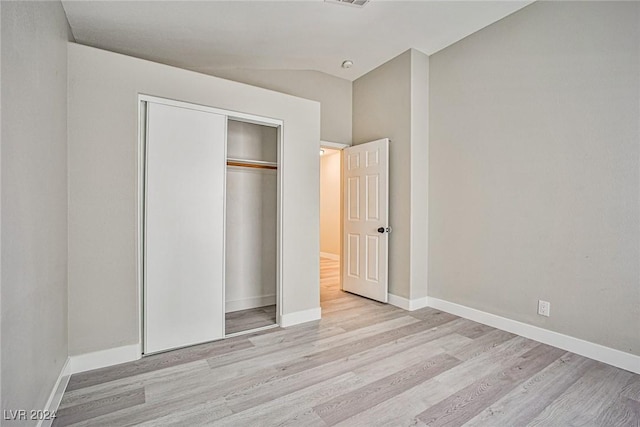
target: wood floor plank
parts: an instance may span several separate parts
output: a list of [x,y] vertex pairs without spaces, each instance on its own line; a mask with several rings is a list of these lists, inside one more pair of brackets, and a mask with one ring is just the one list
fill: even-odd
[[440,426],[454,426],[461,425],[472,419],[484,409],[514,389],[519,384],[537,373],[559,358],[565,351],[541,344],[518,358],[516,362],[506,368],[479,380],[421,413],[416,418],[428,425],[433,427]]
[[331,312],[331,316],[323,319],[323,323],[341,323],[348,322],[355,319],[359,319],[365,316],[367,316],[384,313],[391,311],[386,305],[379,303],[372,303],[360,306],[356,311],[353,307],[346,307],[335,310]]
[[271,334],[248,338],[254,345],[256,349],[261,350],[271,346],[295,345],[306,340],[306,342],[313,342],[327,338],[343,334],[346,330],[339,326],[325,326],[321,327],[317,322],[312,328],[310,324],[308,328],[285,329],[281,329]]
[[435,316],[437,316],[443,314],[450,314],[430,307],[426,307],[421,309],[420,309],[410,312],[410,315],[416,318],[421,320]]
[[370,305],[372,303],[368,300],[364,299],[353,298],[353,296],[349,294],[344,293],[343,298],[335,299],[328,301],[323,302],[322,306],[322,310],[323,314],[327,315],[341,310],[348,309],[352,309],[352,310]]
[[436,339],[425,342],[419,342],[417,337],[408,338],[405,342],[398,342],[403,347],[395,349],[398,350],[386,357],[380,357],[374,361],[353,369],[352,372],[364,381],[364,385],[369,384],[399,372],[407,366],[411,366],[426,360],[427,356],[432,357],[446,353],[445,347],[459,340],[465,340],[466,338],[456,334],[448,334]]
[[482,335],[463,347],[458,349],[452,349],[451,354],[457,358],[463,360],[469,360],[515,337],[516,335],[508,332],[494,329],[494,330]]
[[640,427],[640,402],[629,398],[620,396],[610,405],[603,410],[594,421],[594,425],[603,426],[632,427]]
[[[237,397],[242,403],[237,406],[232,406],[237,414],[233,419],[248,421],[247,414],[258,414],[263,413],[265,418],[269,419],[273,416],[264,412],[275,405],[292,413],[309,410],[308,405],[315,405],[331,399],[339,394],[351,391],[385,377],[394,372],[398,371],[402,366],[415,364],[424,359],[424,354],[439,354],[443,352],[443,346],[463,337],[452,334],[425,343],[419,344],[413,340],[417,337],[408,337],[404,343],[398,343],[403,347],[394,349],[394,344],[387,344],[387,352],[378,352],[374,354],[362,354],[358,356],[369,356],[365,359],[344,361],[337,360],[323,368],[303,372],[290,377],[267,383],[261,387],[246,391],[243,395]],[[339,388],[332,387],[329,391],[325,389],[323,393],[308,395],[309,390],[313,390],[320,384],[332,384],[334,379],[346,376],[353,378],[343,382]],[[283,402],[297,402],[301,403],[296,407]],[[300,384],[306,384],[305,388],[298,390]],[[230,402],[234,396],[227,396]],[[322,380],[314,384],[314,379]],[[317,377],[318,373],[323,376]]]
[[521,337],[517,337],[504,343],[473,359],[466,361],[419,385],[362,413],[356,415],[338,424],[346,427],[354,425],[411,425],[416,423],[415,417],[422,412],[477,380],[499,369],[511,360],[527,352],[539,344]]
[[206,360],[199,360],[186,364],[178,365],[163,369],[140,374],[133,377],[125,377],[121,379],[98,384],[84,388],[77,389],[65,392],[59,407],[60,409],[85,403],[95,400],[106,398],[142,387],[165,382],[188,382],[195,378],[208,374],[210,370]]
[[632,373],[600,363],[596,363],[591,369],[541,412],[529,425],[534,426],[581,425],[595,425],[595,421],[601,412],[605,411],[620,395],[623,388],[633,376]]
[[307,413],[312,413],[325,425],[324,421],[313,411],[312,406],[328,399],[345,390],[353,390],[362,384],[362,380],[351,371],[322,380],[302,389],[298,393],[279,395],[260,404],[236,411],[233,415],[226,418],[222,424],[231,426],[238,425],[282,425],[292,418],[298,418]]
[[[296,418],[308,412],[313,412],[312,406],[328,399],[345,390],[355,389],[362,383],[362,379],[350,371],[306,387],[297,393],[275,397],[261,404],[253,406],[242,411],[238,411],[222,420],[220,424],[224,426],[253,425],[280,425],[292,418]],[[324,420],[321,425],[325,425]]]
[[[455,319],[455,317],[442,316],[441,318],[431,321],[426,320],[414,323],[358,340],[353,342],[335,346],[333,348],[315,353],[309,356],[295,364],[287,365],[286,370],[289,372],[307,369],[338,359],[346,357],[374,348],[410,335],[423,332],[437,325],[442,325]],[[435,330],[432,336],[437,337]]]
[[214,401],[207,401],[202,403],[186,405],[185,409],[175,408],[167,414],[162,416],[156,416],[151,420],[135,424],[139,427],[172,426],[176,427],[189,426],[202,426],[214,424],[221,419],[232,414],[232,411],[224,404],[223,400],[218,400]]
[[245,409],[250,406],[260,404],[274,397],[290,394],[308,386],[324,380],[328,376],[337,375],[369,365],[379,359],[389,357],[416,345],[426,343],[450,335],[444,330],[434,330],[429,334],[419,335],[411,334],[393,341],[382,342],[374,348],[367,346],[348,346],[333,354],[329,352],[318,353],[290,363],[277,366],[274,374],[257,382],[252,382],[249,387],[244,387],[239,391],[226,396],[232,409],[237,412]]
[[[179,395],[171,396],[167,396],[162,402],[149,402],[147,401],[143,404],[128,408],[115,412],[102,415],[73,425],[75,427],[110,426],[126,427],[131,426],[137,426],[143,423],[159,423],[155,425],[162,425],[158,420],[165,417],[169,417],[177,412],[207,403],[205,406],[210,414],[216,413],[221,417],[231,414],[231,410],[226,407],[224,400],[212,397],[209,393],[205,392],[194,396],[184,397]],[[215,406],[215,411],[211,408]]]
[[115,395],[68,407],[58,410],[53,425],[56,426],[64,426],[73,424],[98,417],[105,414],[115,413],[124,409],[144,404],[145,400],[144,388],[140,387],[139,388]]
[[621,392],[621,396],[627,397],[633,400],[640,401],[640,375],[634,375],[630,379]]
[[[238,425],[279,425],[278,419],[274,419],[274,424],[258,424],[259,417],[254,419],[248,418],[246,414],[264,414],[264,418],[272,422],[272,417],[278,413],[280,417],[287,416],[278,412],[277,408],[287,411],[293,414],[299,411],[307,411],[305,404],[318,404],[331,399],[340,393],[348,392],[385,377],[391,372],[395,372],[405,365],[416,363],[423,359],[425,354],[436,354],[443,351],[443,346],[450,344],[455,340],[467,338],[451,334],[423,344],[407,341],[407,347],[398,350],[396,355],[392,354],[388,357],[382,357],[384,353],[378,353],[376,360],[368,359],[363,363],[347,367],[348,373],[338,376],[328,375],[328,379],[323,382],[303,389],[298,392],[286,394],[274,399],[269,399],[261,405],[253,406],[229,418],[236,420],[243,420]],[[335,378],[342,378],[347,375],[351,380],[342,382],[336,387],[325,389],[323,394],[309,396],[307,391],[312,390],[320,384],[326,384],[328,388],[333,383]],[[277,389],[276,393],[266,392],[262,396],[279,396],[283,391],[275,381],[267,386]],[[343,369],[343,362],[336,359],[334,366]],[[251,398],[251,394],[247,394],[242,398]],[[290,406],[284,402],[291,402]],[[273,407],[273,411],[266,410]],[[301,372],[300,377],[306,374]],[[395,345],[390,343],[389,347]]]
[[[440,383],[452,386],[449,390],[453,392],[457,391],[469,385],[474,381],[491,374],[498,368],[503,368],[518,360],[525,354],[537,347],[539,343],[516,335],[515,337],[490,348],[485,352],[475,357],[465,361],[454,369],[444,373],[436,378]],[[439,391],[431,397],[442,399],[445,390]]]
[[476,339],[486,334],[497,330],[492,327],[474,322],[470,321],[471,325],[462,332],[459,332],[460,334],[472,339]]
[[[245,359],[242,352],[234,354],[240,356],[237,361],[233,362],[233,369],[229,369],[226,363],[220,363],[218,357],[207,360],[215,376],[219,384],[224,387],[226,381],[230,382],[227,390],[230,392],[242,388],[246,388],[253,384],[258,384],[273,379],[273,374],[278,364],[288,363],[297,359],[304,359],[315,353],[330,350],[340,343],[349,343],[370,337],[385,331],[390,331],[397,328],[415,323],[418,321],[410,317],[406,317],[379,323],[378,325],[351,332],[346,332],[340,335],[323,338],[316,341],[305,342],[304,338],[289,346],[281,346],[275,345],[263,348],[261,353]],[[148,395],[155,394],[155,390],[147,389]],[[168,391],[164,390],[161,394]]]
[[254,346],[247,338],[237,337],[228,340],[198,345],[175,351],[152,355],[133,362],[126,363],[73,375],[70,379],[67,390],[71,391],[76,389],[137,375],[199,360],[219,354],[229,353]]
[[563,393],[597,363],[592,360],[574,354],[568,353],[535,375],[498,401],[490,406],[464,425],[468,427],[499,427],[524,426],[533,420],[547,406]]
[[225,314],[225,334],[231,334],[276,324],[276,306],[274,305],[267,306],[231,312]]
[[321,405],[315,406],[314,410],[327,424],[332,425],[349,418],[409,389],[461,363],[461,361],[447,354],[441,354],[418,363],[363,387],[353,392],[342,394]]
[[[225,363],[221,365],[210,361],[212,370],[208,373],[195,378],[187,383],[169,381],[146,386],[147,400],[152,401],[162,400],[166,395],[179,395],[186,396],[204,393],[214,394],[219,397],[242,390],[250,389],[282,377],[294,372],[284,373],[275,368],[278,362],[281,366],[284,362],[304,358],[310,354],[332,348],[337,342],[350,342],[359,339],[358,333],[344,333],[344,339],[336,340],[334,336],[317,342],[290,348],[284,348],[274,352],[256,355],[252,358],[231,364]],[[407,317],[406,319],[397,319],[381,323],[379,329],[372,327],[359,334],[367,337],[375,335],[381,331],[390,330],[417,322],[416,319]],[[216,383],[216,391],[210,391],[212,381]],[[218,357],[226,357],[224,354]]]
[[[287,375],[275,376],[259,383],[253,383],[250,387],[246,387],[238,392],[226,396],[230,406],[236,412],[244,411],[251,407],[262,404],[276,397],[290,395],[319,382],[348,371],[364,371],[368,374],[376,370],[375,366],[383,361],[389,363],[386,359],[398,354],[402,356],[394,358],[394,363],[405,362],[410,363],[414,360],[407,360],[406,355],[418,351],[423,359],[425,354],[433,354],[442,351],[442,346],[448,344],[453,340],[466,338],[449,333],[444,328],[431,330],[432,334],[420,335],[411,335],[393,342],[388,343],[373,350],[358,353],[342,359],[337,358],[332,361],[328,361],[325,365],[307,369],[293,375]],[[390,370],[390,365],[387,365],[385,370],[380,374],[387,375]],[[450,330],[454,329],[456,325],[450,325]]]
[[343,328],[348,331],[352,331],[366,327],[374,323],[378,322],[407,316],[407,313],[403,310],[397,309],[399,310],[388,310],[377,313],[370,314],[367,316],[361,316],[353,319],[343,324]]

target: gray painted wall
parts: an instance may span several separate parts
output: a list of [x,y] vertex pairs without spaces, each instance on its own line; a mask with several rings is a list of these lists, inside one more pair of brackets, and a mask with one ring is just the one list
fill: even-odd
[[1,330],[2,410],[30,409],[43,409],[68,355],[67,336],[67,41],[70,35],[65,14],[59,2],[1,2],[1,51],[2,59],[1,82],[2,100],[1,217]]
[[317,101],[321,103],[321,139],[327,141],[351,144],[352,132],[352,85],[350,81],[316,71],[306,70],[266,70],[244,69],[228,69],[226,70],[216,70],[211,73],[216,76],[300,97]]
[[421,180],[418,187],[413,188],[412,178],[422,177],[427,180],[428,158],[428,57],[418,51],[410,49],[353,82],[353,141],[355,145],[386,137],[391,139],[389,158],[389,215],[392,232],[389,236],[389,292],[400,297],[411,299],[427,296],[426,270],[427,248],[426,242],[428,203],[427,182]]
[[428,263],[424,261],[428,258],[428,218],[429,196],[428,192],[429,156],[429,56],[412,49],[411,62],[411,132],[410,165],[411,169],[410,196],[411,221],[410,244],[410,299],[414,300],[427,297],[428,279]]
[[356,145],[387,137],[391,139],[389,151],[389,220],[393,230],[389,237],[389,292],[408,299],[410,295],[410,206],[411,167],[407,167],[411,162],[410,153],[411,131],[411,52],[409,50],[361,77],[353,82],[353,144]]
[[320,105],[316,102],[189,71],[75,44],[69,44],[69,348],[72,355],[138,343],[140,319],[136,264],[137,246],[137,145],[137,97],[140,93],[284,120],[282,160],[284,225],[282,247],[283,312],[287,314],[319,308],[319,173]]
[[[429,295],[631,353],[640,355],[640,204],[640,141],[640,4],[636,2],[538,2],[430,57],[430,124]],[[536,315],[537,299],[551,301],[551,318]]]

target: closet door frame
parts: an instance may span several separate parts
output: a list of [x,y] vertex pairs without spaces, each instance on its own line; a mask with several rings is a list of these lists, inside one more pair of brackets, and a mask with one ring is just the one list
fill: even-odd
[[[276,281],[276,325],[280,325],[283,305],[282,280],[282,212],[283,202],[282,183],[283,147],[282,132],[284,124],[283,120],[265,117],[208,106],[143,94],[138,94],[138,136],[137,159],[137,194],[136,247],[137,251],[136,270],[138,289],[139,333],[138,340],[139,346],[138,359],[145,355],[144,342],[145,326],[144,322],[145,318],[145,218],[146,192],[145,188],[146,174],[147,105],[149,102],[207,112],[226,116],[227,120],[232,120],[277,128],[277,228],[276,232],[277,250]],[[225,309],[222,313],[223,331],[225,322]],[[237,335],[237,334],[225,335],[223,339]],[[224,287],[221,301],[225,302]],[[226,225],[226,206],[224,206],[225,218]],[[226,173],[224,189],[226,193]],[[227,149],[225,140],[225,158]],[[223,278],[224,274],[224,259],[223,261]],[[227,232],[225,226],[222,232]],[[226,240],[223,234],[223,242]]]

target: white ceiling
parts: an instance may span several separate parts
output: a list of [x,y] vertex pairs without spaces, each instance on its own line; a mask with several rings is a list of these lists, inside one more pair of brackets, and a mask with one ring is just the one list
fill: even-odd
[[[76,1],[64,0],[63,5],[76,40],[80,43],[210,74],[216,70],[233,68],[315,70],[350,80],[354,80],[409,48],[415,48],[429,55],[526,6],[532,1],[416,1],[371,0],[364,8],[327,3],[321,0],[267,1]],[[340,68],[344,59],[354,60],[354,66],[347,70]]]

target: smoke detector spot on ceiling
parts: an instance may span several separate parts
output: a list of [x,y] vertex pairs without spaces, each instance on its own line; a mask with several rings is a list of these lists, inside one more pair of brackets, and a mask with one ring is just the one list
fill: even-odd
[[339,4],[358,7],[362,7],[366,5],[369,1],[370,0],[323,0],[328,3]]

